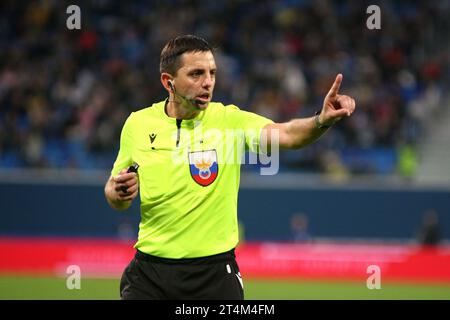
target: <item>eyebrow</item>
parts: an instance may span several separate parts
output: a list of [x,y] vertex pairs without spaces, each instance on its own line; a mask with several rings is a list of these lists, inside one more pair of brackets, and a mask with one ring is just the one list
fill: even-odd
[[[205,71],[205,69],[201,68],[196,68],[194,69],[193,69],[188,72],[189,74],[199,72],[204,73]],[[211,72],[217,72],[217,68],[214,68],[209,71]]]

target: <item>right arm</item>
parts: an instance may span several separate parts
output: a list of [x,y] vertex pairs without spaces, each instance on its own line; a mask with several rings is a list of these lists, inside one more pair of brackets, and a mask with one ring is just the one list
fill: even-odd
[[[105,185],[104,191],[107,202],[113,209],[120,210],[126,210],[131,206],[132,200],[138,195],[138,179],[136,173],[134,172],[127,173],[127,167],[132,164],[131,156],[133,149],[133,128],[135,125],[133,121],[133,114],[132,112],[125,122],[121,134],[119,152],[112,171],[113,173],[109,178]],[[126,190],[125,193],[122,189]]]
[[132,200],[138,195],[139,185],[137,175],[135,172],[127,173],[127,169],[122,169],[119,174],[120,175],[114,176],[111,175],[107,182],[106,182],[104,190],[106,199],[109,205],[114,209],[122,211],[127,209],[131,206]]

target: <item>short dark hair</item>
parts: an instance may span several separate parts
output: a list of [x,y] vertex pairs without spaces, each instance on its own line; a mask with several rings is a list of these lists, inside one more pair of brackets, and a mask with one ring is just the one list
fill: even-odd
[[176,75],[176,73],[181,66],[181,54],[188,52],[205,52],[209,51],[213,52],[213,48],[209,44],[207,41],[199,37],[192,35],[183,35],[175,38],[169,41],[164,47],[161,52],[160,59],[160,72],[166,72],[173,75]]

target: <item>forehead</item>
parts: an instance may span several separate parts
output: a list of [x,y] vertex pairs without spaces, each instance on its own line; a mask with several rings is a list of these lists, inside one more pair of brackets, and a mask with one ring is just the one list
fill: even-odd
[[179,70],[186,69],[184,70],[201,69],[216,69],[215,59],[211,51],[201,52],[189,52],[185,53],[181,56],[182,66]]

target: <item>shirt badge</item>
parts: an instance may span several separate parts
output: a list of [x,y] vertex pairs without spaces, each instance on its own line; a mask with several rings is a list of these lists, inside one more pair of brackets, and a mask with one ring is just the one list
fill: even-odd
[[208,150],[206,151],[189,152],[189,160],[190,172],[191,176],[196,182],[202,186],[208,186],[214,182],[218,174],[218,166],[217,155],[216,150]]

